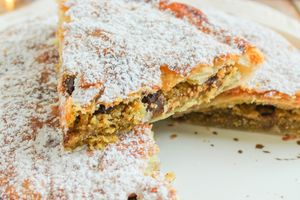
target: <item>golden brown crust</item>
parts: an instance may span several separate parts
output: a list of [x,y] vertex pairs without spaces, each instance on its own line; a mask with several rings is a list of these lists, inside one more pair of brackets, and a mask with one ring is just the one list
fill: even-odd
[[[160,2],[160,9],[165,10],[170,10],[174,13],[176,17],[181,18],[187,18],[191,24],[195,25],[195,26],[203,32],[210,34],[220,35],[223,34],[222,31],[218,30],[214,30],[212,27],[208,26],[210,22],[204,12],[194,7],[187,5],[183,3],[174,2],[170,3],[168,0],[164,0]],[[263,61],[263,54],[254,46],[248,42],[243,38],[238,37],[234,36],[228,34],[227,36],[222,38],[223,42],[227,43],[229,46],[232,42],[238,45],[238,48],[240,48],[248,58],[251,64],[251,65],[255,66],[261,64]],[[254,70],[250,68],[250,72]]]
[[203,105],[203,109],[205,107],[224,108],[228,106],[232,107],[233,106],[245,103],[246,104],[271,105],[283,109],[299,109],[300,105],[300,86],[299,82],[300,72],[299,68],[300,58],[300,54],[299,50],[292,46],[285,38],[274,31],[253,22],[244,20],[239,18],[227,15],[221,12],[208,11],[209,15],[214,22],[222,26],[230,28],[233,32],[243,36],[261,49],[265,56],[265,61],[257,71],[251,76],[249,80],[243,83],[238,87],[225,92],[217,97],[210,105]]
[[274,105],[275,106],[284,109],[291,109],[295,108],[296,109],[300,108],[300,95],[292,96],[276,91],[258,91],[254,89],[243,89],[239,87],[230,90],[221,94],[213,101],[212,101],[210,105],[205,105],[208,107],[224,107],[229,105],[233,105],[243,103],[250,103],[254,102],[258,104]]
[[170,90],[176,85],[180,82],[184,80],[184,77],[178,73],[177,73],[174,71],[170,70],[167,66],[163,65],[160,70],[161,70],[161,78],[162,84],[161,89],[166,92]]
[[[59,86],[62,115],[62,124],[65,130],[66,141],[73,141],[68,134],[76,135],[77,138],[83,138],[87,136],[77,137],[78,129],[83,134],[91,124],[86,122],[94,121],[98,128],[104,124],[108,126],[93,134],[105,140],[101,135],[109,138],[119,131],[130,129],[130,122],[151,121],[154,114],[156,119],[167,117],[172,113],[178,112],[186,109],[193,104],[203,102],[203,97],[209,97],[208,101],[224,89],[222,84],[213,86],[212,92],[206,93],[204,82],[210,81],[212,85],[216,82],[223,82],[228,74],[237,73],[230,86],[247,78],[263,59],[259,51],[245,40],[234,36],[225,30],[210,23],[200,10],[180,3],[170,3],[166,1],[153,1],[95,0],[90,4],[83,1],[63,0],[61,4],[61,19],[59,27],[59,34],[61,62],[59,68],[60,82]],[[189,90],[194,90],[192,85],[196,85],[197,95],[192,96],[186,104],[174,99],[162,97],[156,93],[178,92],[175,87],[185,83],[191,84]],[[119,17],[124,17],[124,22],[119,23]],[[139,102],[139,106],[131,107],[135,102]],[[92,24],[96,17],[99,23]],[[130,110],[135,112],[137,117],[134,117]],[[141,20],[131,20],[134,16]],[[123,31],[131,29],[133,33]],[[120,31],[115,33],[115,27]],[[147,37],[148,31],[153,31]],[[222,74],[226,70],[231,72]],[[108,19],[102,24],[104,18]],[[150,106],[154,111],[149,111]],[[82,127],[76,127],[78,123]],[[125,10],[124,14],[118,15]],[[81,10],[86,10],[82,14]],[[114,113],[110,116],[110,111]],[[85,15],[86,19],[81,16]]]

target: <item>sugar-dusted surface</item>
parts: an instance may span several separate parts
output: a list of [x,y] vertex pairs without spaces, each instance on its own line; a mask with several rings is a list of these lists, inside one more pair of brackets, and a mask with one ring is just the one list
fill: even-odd
[[283,37],[277,33],[256,23],[228,15],[224,13],[218,12],[209,9],[205,12],[208,13],[209,19],[213,23],[230,30],[236,34],[246,38],[249,41],[258,47],[265,55],[265,61],[261,67],[256,71],[252,77],[243,88],[252,90],[253,89],[259,91],[271,91],[273,90],[292,96],[300,92],[300,52],[295,48]]
[[18,24],[0,32],[0,156],[0,199],[103,199],[126,199],[131,193],[135,193],[140,197],[146,199],[171,199],[171,194],[169,185],[164,179],[162,175],[157,172],[155,177],[145,175],[144,173],[149,161],[150,157],[156,153],[157,148],[153,140],[151,131],[149,126],[141,126],[136,128],[131,132],[120,137],[120,141],[107,147],[103,152],[97,151],[91,153],[83,149],[72,153],[64,152],[62,145],[63,135],[58,126],[57,109],[56,76],[54,71],[55,65],[58,60],[57,50],[55,45],[55,35],[56,19],[50,16],[23,21]]
[[224,55],[233,54],[240,54],[244,51],[237,46],[224,42],[229,39],[229,34],[208,23],[201,23],[206,18],[198,15],[194,20],[199,25],[204,24],[200,28],[184,20],[177,18],[169,11],[163,11],[158,8],[158,1],[149,1],[139,0],[135,1],[119,0],[68,0],[63,4],[67,9],[65,14],[71,21],[62,24],[64,38],[62,42],[62,63],[61,70],[63,74],[76,75],[75,82],[75,88],[72,97],[75,104],[84,105],[100,94],[99,102],[111,103],[119,98],[127,98],[129,94],[136,92],[144,88],[145,90],[162,85],[160,78],[161,74],[160,67],[166,65],[173,70],[185,76],[198,64],[213,65],[214,58]]

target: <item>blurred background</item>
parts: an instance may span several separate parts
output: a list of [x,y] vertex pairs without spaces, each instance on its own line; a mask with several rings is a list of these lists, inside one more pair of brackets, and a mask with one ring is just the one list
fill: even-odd
[[11,12],[28,4],[34,1],[32,0],[0,0],[0,14],[4,14],[6,12]]
[[276,9],[284,13],[285,14],[295,18],[299,20],[300,20],[300,0],[254,0],[252,1],[260,2]]
[[[274,8],[282,12],[287,15],[297,19],[300,20],[300,0],[235,0],[238,1],[252,1],[259,2]],[[35,0],[0,0],[0,15],[3,14],[7,12],[11,12],[28,4],[34,1]],[[51,1],[55,1],[53,0],[48,0]]]

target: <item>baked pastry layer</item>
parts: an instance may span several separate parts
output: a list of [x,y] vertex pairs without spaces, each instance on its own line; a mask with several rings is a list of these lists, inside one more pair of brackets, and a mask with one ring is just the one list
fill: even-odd
[[200,123],[206,125],[222,127],[231,128],[236,128],[250,130],[262,130],[269,131],[274,133],[283,134],[295,134],[300,135],[300,109],[287,110],[276,107],[272,105],[261,105],[253,103],[254,104],[239,104],[232,107],[222,108],[203,110],[203,112],[193,113],[183,118],[194,123]]
[[138,125],[130,132],[120,135],[117,143],[109,145],[102,151],[89,151],[85,149],[79,149],[71,153],[64,151],[63,142],[63,134],[59,126],[58,107],[57,81],[54,69],[58,61],[58,54],[55,42],[55,32],[56,26],[55,13],[46,11],[43,16],[28,19],[25,18],[4,30],[0,30],[0,147],[0,199],[127,199],[131,196],[131,199],[175,199],[176,195],[168,180],[160,173],[156,156],[158,149],[156,145],[149,125]]
[[254,22],[246,20],[236,16],[232,16],[218,11],[206,9],[205,11],[209,17],[210,20],[217,25],[224,28],[230,29],[233,34],[242,36],[262,51],[264,55],[264,62],[253,74],[248,81],[244,82],[244,84],[240,84],[240,88],[248,91],[252,90],[258,93],[265,92],[269,92],[270,97],[272,97],[271,91],[274,91],[273,95],[277,95],[279,93],[293,97],[298,96],[300,89],[300,82],[298,81],[300,77],[300,70],[299,65],[300,61],[299,50],[296,48],[282,36],[278,33],[266,27],[264,27]]
[[216,76],[212,77],[202,85],[195,84],[192,82],[183,82],[178,84],[171,90],[167,92],[160,90],[153,94],[151,94],[135,100],[126,104],[122,103],[116,106],[107,108],[102,105],[92,114],[83,114],[78,116],[73,125],[74,129],[70,129],[64,139],[65,147],[72,149],[83,144],[87,144],[91,148],[102,148],[109,143],[117,141],[118,137],[115,133],[125,131],[131,130],[135,125],[139,124],[143,121],[154,122],[158,120],[166,118],[174,113],[183,111],[192,105],[197,105],[207,101],[218,94],[224,87],[228,87],[232,84],[232,80],[236,80],[238,75],[238,70],[232,66],[228,66],[218,72]]
[[300,127],[299,128],[300,90],[300,69],[299,65],[300,61],[300,52],[294,47],[283,37],[277,33],[267,28],[261,26],[255,23],[228,15],[221,12],[216,12],[212,10],[206,10],[209,14],[210,20],[222,27],[228,27],[233,33],[241,35],[254,44],[262,51],[265,56],[265,60],[259,69],[256,70],[251,78],[236,88],[231,89],[221,94],[208,104],[192,108],[191,110],[202,112],[198,115],[193,113],[194,117],[209,124],[230,127],[237,127],[265,129],[270,129],[284,133],[288,132],[295,133],[299,133]]
[[220,92],[233,86],[247,77],[262,60],[262,56],[257,49],[242,38],[236,37],[226,30],[212,24],[201,11],[183,4],[164,1],[157,1],[95,0],[66,0],[60,2],[60,9],[61,13],[59,31],[59,37],[61,61],[59,68],[60,83],[59,87],[61,110],[61,120],[65,134],[64,142],[67,149],[72,149],[83,144],[87,144],[92,148],[100,148],[117,140],[116,132],[130,130],[135,124],[154,121],[168,117],[174,113],[183,111],[194,105],[208,101]]

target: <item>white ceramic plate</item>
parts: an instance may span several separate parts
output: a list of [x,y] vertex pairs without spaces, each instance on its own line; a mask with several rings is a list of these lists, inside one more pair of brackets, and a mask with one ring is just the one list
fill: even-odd
[[[168,125],[174,122],[168,121],[153,124],[157,142],[161,149],[160,158],[163,172],[173,171],[176,175],[175,185],[182,200],[296,200],[300,200],[300,149],[295,140],[289,141],[283,141],[281,136],[277,136],[260,133],[251,133],[247,132],[212,128],[207,128],[199,126],[179,123],[172,126]],[[179,1],[187,2],[195,6],[210,5],[227,12],[257,21],[282,33],[297,46],[300,47],[300,27],[299,23],[270,8],[256,3],[243,0],[181,0]],[[55,7],[54,1],[46,0],[39,1],[34,5],[23,9],[15,13],[7,14],[0,17],[0,29],[5,28],[5,26],[19,20],[25,16],[36,14],[43,12],[51,12]],[[265,145],[263,149],[256,149],[257,144]],[[233,139],[238,137],[238,142]]]
[[[163,172],[172,171],[176,173],[175,186],[178,191],[179,196],[184,200],[249,200],[300,200],[300,146],[295,142],[298,140],[283,141],[281,136],[258,133],[254,133],[239,131],[204,127],[180,123],[170,126],[173,121],[164,121],[154,124],[154,130],[158,144],[161,150],[160,155],[161,164]],[[264,149],[257,149],[255,145],[263,145]],[[234,138],[239,139],[236,142]]]

